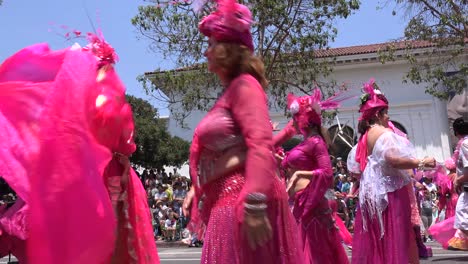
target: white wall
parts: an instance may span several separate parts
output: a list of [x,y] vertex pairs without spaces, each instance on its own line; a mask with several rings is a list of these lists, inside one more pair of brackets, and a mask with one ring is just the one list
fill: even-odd
[[[403,83],[403,77],[408,68],[406,63],[401,61],[382,65],[379,62],[337,66],[330,78],[336,80],[338,84],[346,83],[350,89],[358,89],[366,82],[373,77],[388,99],[390,104],[389,114],[391,119],[397,121],[405,127],[411,140],[416,148],[417,154],[420,158],[427,155],[435,156],[438,161],[442,161],[451,155],[448,137],[449,133],[447,122],[447,116],[446,103],[432,97],[424,92],[424,86],[410,83]],[[344,102],[338,116],[341,124],[345,124],[357,131],[357,120],[359,116],[358,110],[359,98]],[[169,125],[169,132],[185,139],[191,141],[194,129],[205,113],[194,111],[186,121],[190,129],[184,129],[177,125],[175,121],[170,118]],[[282,112],[271,112],[271,121],[280,123],[279,127],[283,128],[287,121]]]

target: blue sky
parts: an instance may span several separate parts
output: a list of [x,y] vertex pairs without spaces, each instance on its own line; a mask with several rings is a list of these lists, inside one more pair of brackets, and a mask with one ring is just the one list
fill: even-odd
[[[166,107],[157,101],[146,95],[136,77],[141,74],[159,67],[165,69],[171,68],[173,63],[148,50],[148,42],[144,39],[138,39],[138,35],[130,22],[131,18],[136,15],[138,6],[149,3],[140,0],[4,0],[0,10],[0,34],[3,40],[0,51],[0,61],[2,61],[20,49],[35,43],[46,42],[54,49],[64,48],[73,44],[57,34],[64,32],[60,28],[60,24],[85,32],[93,31],[85,10],[88,10],[90,17],[96,27],[101,28],[107,41],[116,49],[120,59],[116,67],[127,89],[129,94],[149,100],[152,104],[158,108],[161,115],[169,115]],[[392,11],[391,7],[387,7],[377,10],[380,1],[370,0],[362,0],[361,9],[347,19],[337,21],[338,31],[338,37],[331,47],[338,47],[378,43],[387,41],[402,36],[405,20],[401,17],[391,15]]]

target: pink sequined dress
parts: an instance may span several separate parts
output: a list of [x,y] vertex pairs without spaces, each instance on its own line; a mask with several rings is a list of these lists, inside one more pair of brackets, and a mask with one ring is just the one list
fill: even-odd
[[[102,66],[94,53],[79,47],[52,52],[46,44],[38,44],[21,50],[3,63],[0,68],[0,134],[3,138],[0,149],[0,170],[5,179],[29,207],[26,220],[27,253],[19,256],[28,259],[20,263],[48,263],[52,264],[107,263],[115,247],[116,221],[107,183],[110,175],[121,175],[121,170],[112,158],[113,152],[130,154],[135,148],[128,129],[133,130],[131,111],[124,101],[124,88],[111,65]],[[132,228],[127,243],[130,254],[139,260],[125,263],[159,263],[152,234],[149,212],[143,188],[136,175],[132,172],[126,189],[127,207],[127,222]],[[10,224],[21,223],[10,220]]]
[[333,180],[333,175],[330,158],[328,153],[326,144],[320,135],[316,135],[306,139],[290,151],[283,160],[282,166],[294,170],[308,170],[314,173],[309,184],[302,190],[295,194],[293,213],[299,225],[299,232],[301,236],[303,244],[303,250],[305,257],[305,263],[348,263],[348,258],[342,245],[339,231],[335,225],[332,209],[330,208],[328,200],[325,195]]
[[[191,218],[193,226],[200,220],[206,225],[201,263],[245,264],[270,263],[294,264],[303,262],[295,221],[288,207],[286,191],[275,171],[276,162],[273,157],[272,134],[265,93],[255,78],[247,74],[242,74],[233,80],[209,112],[196,128],[191,148],[190,159],[190,173],[196,188],[196,197],[193,203]],[[246,195],[255,192],[267,194],[267,214],[273,230],[273,238],[263,246],[254,250],[250,249],[243,229],[244,203]],[[233,173],[226,175],[211,175],[210,170],[213,163],[220,154],[233,147],[246,154],[245,166]],[[197,200],[203,196],[201,208],[197,208]]]
[[415,255],[412,251],[416,250],[414,245],[415,241],[411,221],[411,209],[410,194],[408,187],[412,179],[406,170],[398,170],[388,164],[387,159],[393,156],[410,158],[414,158],[414,148],[407,139],[392,132],[384,132],[377,140],[371,154],[367,157],[367,162],[360,181],[360,202],[355,221],[355,231],[353,240],[352,263],[373,263],[377,264],[396,263],[409,263],[411,259],[415,260]]

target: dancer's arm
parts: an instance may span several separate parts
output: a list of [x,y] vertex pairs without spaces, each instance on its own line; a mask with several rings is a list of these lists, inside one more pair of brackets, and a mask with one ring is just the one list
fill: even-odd
[[275,135],[273,137],[273,145],[276,147],[278,147],[285,143],[286,141],[290,139],[295,135],[297,134],[296,128],[295,128],[293,124],[293,120],[291,120],[282,130]]
[[269,115],[266,95],[259,83],[251,75],[242,75],[232,82],[227,94],[230,99],[230,109],[234,120],[239,127],[244,139],[247,149],[245,167],[245,176],[246,182],[241,193],[241,199],[244,199],[243,227],[249,246],[253,249],[264,244],[272,238],[272,228],[267,216],[266,211],[268,196],[272,189],[276,164],[273,155],[272,132]]

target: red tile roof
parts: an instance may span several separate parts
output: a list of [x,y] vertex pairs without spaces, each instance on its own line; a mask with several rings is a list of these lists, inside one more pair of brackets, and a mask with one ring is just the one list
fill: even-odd
[[[385,50],[389,46],[394,46],[395,50],[403,50],[409,47],[415,49],[422,48],[426,48],[435,46],[437,44],[426,41],[397,41],[393,42],[389,42],[374,44],[362,45],[345,47],[333,48],[322,50],[317,50],[313,52],[316,58],[336,57],[363,54],[377,53],[381,50]],[[189,67],[181,68],[170,70],[170,72],[178,72],[190,70],[195,70],[201,68],[203,64],[199,64]],[[156,73],[167,72],[165,71],[160,71],[158,72],[146,72],[145,75],[150,75]],[[468,43],[468,39],[465,39],[465,43]]]
[[336,48],[332,48],[324,50],[319,50],[315,51],[315,57],[317,58],[332,57],[354,55],[363,54],[376,53],[382,50],[386,49],[387,46],[395,46],[395,50],[402,50],[409,46],[413,48],[425,48],[435,46],[435,44],[427,41],[400,41],[396,42],[390,42],[375,44],[363,45],[344,47]]

